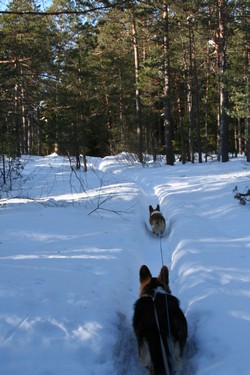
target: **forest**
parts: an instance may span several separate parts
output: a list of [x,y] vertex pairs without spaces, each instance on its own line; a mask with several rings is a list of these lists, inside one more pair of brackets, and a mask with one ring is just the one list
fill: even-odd
[[11,0],[6,9],[0,11],[0,149],[1,159],[5,157],[18,158],[21,154],[47,155],[53,152],[75,156],[77,168],[86,163],[86,155],[97,156],[114,155],[123,151],[133,153],[139,162],[144,162],[145,155],[149,153],[156,159],[159,154],[166,156],[166,164],[173,165],[177,157],[182,163],[207,161],[209,155],[215,154],[220,162],[228,162],[230,155],[244,154],[248,163],[250,159],[249,68],[250,53],[249,44],[249,2],[245,0],[160,0],[124,1],[52,0],[45,9],[38,0]]

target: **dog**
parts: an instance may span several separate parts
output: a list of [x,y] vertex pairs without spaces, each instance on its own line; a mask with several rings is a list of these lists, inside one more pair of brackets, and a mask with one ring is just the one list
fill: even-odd
[[166,226],[166,222],[164,217],[160,211],[160,207],[158,203],[155,210],[150,204],[149,209],[149,214],[150,214],[149,218],[149,222],[152,228],[152,232],[157,236],[161,236],[164,234]]
[[145,367],[149,369],[151,375],[174,375],[175,371],[181,371],[181,364],[188,333],[187,321],[180,307],[179,301],[176,297],[172,295],[169,286],[169,274],[167,266],[163,266],[158,277],[152,277],[151,273],[147,266],[143,265],[140,269],[139,275],[140,279],[140,295],[134,306],[133,327],[137,341],[140,360]]

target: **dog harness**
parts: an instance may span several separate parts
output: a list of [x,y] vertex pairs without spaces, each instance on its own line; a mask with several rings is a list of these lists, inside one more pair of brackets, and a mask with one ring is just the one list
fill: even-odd
[[[168,321],[169,335],[171,343],[170,346],[171,346],[170,350],[171,358],[173,357],[172,354],[172,344],[170,327],[169,312],[168,308],[167,295],[170,294],[166,292],[163,287],[159,286],[151,291],[154,292],[149,296],[152,298],[154,306],[154,311],[156,323],[158,329],[160,340],[162,352],[162,355],[165,369],[166,375],[170,375],[173,373],[170,370],[168,362],[165,348],[162,336],[160,331],[160,327],[158,315],[156,307],[155,301],[157,294],[164,294],[166,297],[167,318]],[[172,366],[173,368],[173,364],[172,362]]]
[[141,293],[141,297],[151,297],[153,301],[154,301],[158,293],[159,294],[170,294],[161,286],[157,286],[156,288],[152,289],[148,290],[150,291],[145,291],[142,295]]
[[149,215],[152,216],[155,214],[159,214],[162,215],[160,211],[156,210],[154,211]]

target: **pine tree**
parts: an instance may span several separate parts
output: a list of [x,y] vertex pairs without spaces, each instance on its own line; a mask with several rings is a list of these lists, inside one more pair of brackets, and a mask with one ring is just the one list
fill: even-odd
[[[38,152],[38,144],[41,143],[40,134],[41,124],[39,118],[39,108],[41,103],[44,98],[44,91],[46,86],[46,82],[45,78],[49,73],[52,61],[52,47],[50,42],[52,33],[52,24],[39,18],[31,18],[25,15],[5,15],[1,17],[0,26],[2,35],[1,64],[2,69],[0,78],[2,83],[2,96],[4,99],[4,107],[3,111],[5,115],[6,127],[6,135],[11,136],[11,154],[16,154]],[[38,10],[35,1],[27,1],[13,0],[9,6],[9,11],[22,10]],[[10,147],[6,143],[6,148]]]

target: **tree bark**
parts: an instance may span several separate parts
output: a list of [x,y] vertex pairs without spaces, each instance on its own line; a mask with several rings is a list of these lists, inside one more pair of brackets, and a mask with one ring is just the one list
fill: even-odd
[[246,91],[247,103],[246,105],[247,113],[245,121],[246,131],[245,130],[246,138],[246,148],[245,146],[246,152],[246,158],[247,162],[250,162],[250,103],[249,94],[250,96],[249,90],[250,60],[250,52],[249,43],[248,32],[248,28],[246,28],[245,50],[245,61],[246,81],[247,79],[246,86]]
[[142,137],[142,131],[141,110],[141,101],[140,97],[139,80],[139,72],[140,66],[139,55],[138,40],[136,24],[136,20],[134,14],[132,14],[132,28],[133,44],[134,56],[135,78],[135,93],[136,115],[136,123],[137,135],[137,139],[138,145],[137,143],[138,150],[137,152],[139,161],[142,163],[143,162],[143,158],[142,145],[143,144]]
[[246,158],[247,162],[250,162],[250,116],[248,116],[248,118],[246,120]]
[[171,104],[170,97],[170,61],[169,52],[170,48],[169,39],[168,11],[168,2],[164,0],[163,5],[163,14],[164,30],[163,49],[164,55],[163,53],[164,79],[164,98],[165,96],[164,105],[164,126],[165,134],[166,156],[166,164],[173,165],[175,161],[173,146],[173,133],[171,117],[171,113],[170,104]]
[[225,33],[226,15],[226,4],[225,0],[218,0],[217,7],[218,5],[218,39],[217,43],[218,59],[218,73],[219,95],[219,144],[218,159],[224,162],[228,162],[228,117],[227,113],[228,107],[228,100],[227,81],[225,77],[225,73],[227,68],[226,53],[226,37]]

